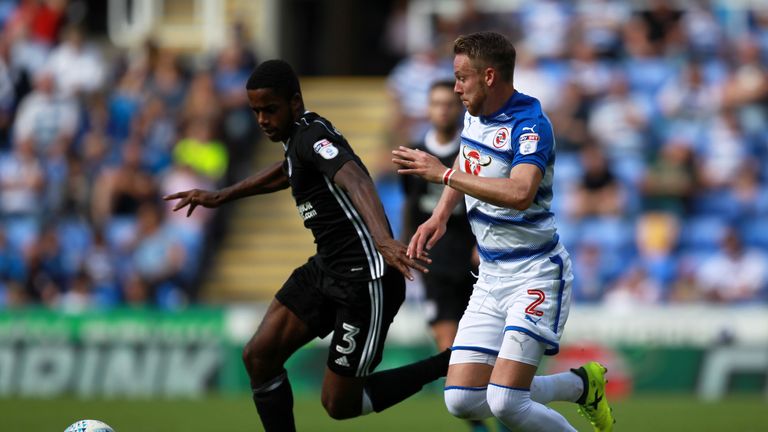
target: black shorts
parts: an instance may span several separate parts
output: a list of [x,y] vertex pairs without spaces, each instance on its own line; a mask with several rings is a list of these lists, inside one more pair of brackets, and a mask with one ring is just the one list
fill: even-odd
[[439,321],[454,321],[458,322],[461,318],[468,304],[476,279],[468,271],[465,276],[461,276],[427,273],[423,275],[423,279],[426,302],[426,309],[427,321],[431,325]]
[[332,277],[311,258],[307,263],[296,269],[276,295],[277,299],[299,317],[321,339],[334,330],[330,345],[327,366],[341,376],[368,376],[381,361],[384,343],[389,327],[405,297],[405,285],[403,276],[394,268],[388,267],[383,277],[372,281],[352,281]]

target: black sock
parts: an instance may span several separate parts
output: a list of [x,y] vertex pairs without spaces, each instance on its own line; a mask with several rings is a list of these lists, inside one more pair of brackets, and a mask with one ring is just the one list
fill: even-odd
[[262,422],[265,432],[296,432],[293,413],[293,397],[291,387],[287,376],[287,372],[283,370],[280,375],[264,383],[257,386],[252,386],[253,399]]
[[374,411],[379,412],[403,400],[419,391],[424,385],[446,375],[450,356],[450,350],[445,350],[439,354],[405,366],[375,373],[369,376],[366,381],[365,390],[370,399]]
[[588,390],[588,378],[586,372],[583,367],[575,369],[571,367],[570,371],[580,377],[583,383],[583,391],[581,395],[576,402],[577,404],[582,405],[586,403],[587,394]]

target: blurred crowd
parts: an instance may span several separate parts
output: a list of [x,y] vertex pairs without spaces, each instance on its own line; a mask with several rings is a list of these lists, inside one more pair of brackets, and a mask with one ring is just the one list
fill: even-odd
[[554,209],[560,234],[573,259],[575,277],[573,297],[576,303],[607,303],[617,307],[674,302],[766,303],[768,299],[768,58],[768,7],[728,6],[728,2],[686,1],[683,8],[670,1],[623,2],[606,0],[556,1],[524,1],[516,11],[508,13],[480,13],[469,0],[458,19],[436,19],[434,43],[404,57],[389,75],[388,84],[397,114],[393,119],[392,135],[395,145],[418,141],[426,129],[426,94],[430,82],[452,76],[451,42],[457,33],[494,28],[508,34],[517,47],[516,89],[539,99],[552,122],[557,144]]
[[0,12],[0,221],[0,308],[24,304],[37,304],[69,310],[124,304],[174,309],[195,300],[210,244],[221,224],[215,224],[220,215],[201,207],[191,217],[171,211],[173,203],[162,201],[162,195],[192,188],[212,188],[244,176],[256,141],[256,126],[243,89],[256,60],[240,27],[233,28],[227,45],[218,51],[192,57],[161,48],[150,40],[133,50],[119,50],[86,34],[66,0],[2,1]]

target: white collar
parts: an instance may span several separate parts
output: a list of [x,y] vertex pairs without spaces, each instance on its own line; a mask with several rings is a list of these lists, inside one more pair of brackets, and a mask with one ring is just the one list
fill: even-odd
[[442,144],[437,141],[436,131],[432,128],[427,133],[425,137],[425,148],[432,154],[438,157],[446,157],[458,151],[460,140],[458,131],[456,134],[448,144]]

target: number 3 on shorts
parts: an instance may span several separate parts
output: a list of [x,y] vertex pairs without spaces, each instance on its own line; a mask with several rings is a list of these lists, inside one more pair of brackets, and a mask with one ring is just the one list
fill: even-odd
[[354,337],[361,331],[357,327],[343,322],[342,326],[346,333],[342,337],[343,341],[345,341],[348,345],[347,347],[343,347],[340,345],[336,345],[336,350],[340,353],[345,355],[349,355],[354,351],[356,347],[356,343]]
[[539,317],[543,315],[542,311],[535,308],[545,301],[545,295],[543,291],[538,289],[530,289],[526,291],[530,295],[537,297],[527,308],[526,306],[525,312],[530,315],[539,316]]

